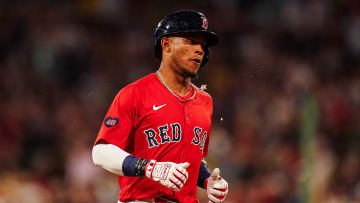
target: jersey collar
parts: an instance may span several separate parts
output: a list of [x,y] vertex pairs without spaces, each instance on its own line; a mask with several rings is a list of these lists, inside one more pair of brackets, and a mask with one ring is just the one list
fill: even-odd
[[180,102],[184,102],[194,99],[197,93],[198,89],[193,86],[193,84],[191,84],[191,88],[193,88],[194,92],[193,90],[193,95],[190,97],[186,99],[183,99],[181,98],[170,89],[166,84],[162,78],[159,72],[160,71],[156,71],[156,75],[162,84],[166,87],[169,92],[177,98]]

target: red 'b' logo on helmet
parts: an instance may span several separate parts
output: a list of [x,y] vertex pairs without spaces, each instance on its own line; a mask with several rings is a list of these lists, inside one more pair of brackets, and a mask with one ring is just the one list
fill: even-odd
[[205,17],[201,17],[203,22],[202,25],[202,26],[204,29],[208,29],[208,22],[206,18]]

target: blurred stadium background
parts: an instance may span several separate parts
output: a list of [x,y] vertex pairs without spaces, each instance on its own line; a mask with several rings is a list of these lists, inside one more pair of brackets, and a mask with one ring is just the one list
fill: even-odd
[[[222,39],[221,45],[213,48],[211,60],[201,71],[199,80],[194,81],[197,85],[206,84],[214,102],[214,115],[208,163],[211,169],[220,165],[222,175],[229,181],[230,189],[226,202],[251,203],[345,203],[360,202],[360,164],[359,160],[360,132],[360,0],[277,0],[266,1],[254,0],[221,0],[180,1],[110,0],[42,1],[1,0],[0,8],[0,203],[59,203],[116,202],[119,190],[114,176],[92,164],[91,149],[105,113],[117,91],[127,84],[156,70],[159,64],[153,55],[153,31],[158,21],[165,15],[178,9],[189,9],[201,11],[208,17],[210,28],[218,32]],[[201,202],[207,202],[203,189],[198,195]]]

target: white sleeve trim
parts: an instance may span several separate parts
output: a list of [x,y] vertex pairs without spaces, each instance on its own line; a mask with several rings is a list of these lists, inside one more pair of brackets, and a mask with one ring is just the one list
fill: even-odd
[[117,175],[124,176],[122,169],[122,165],[125,158],[130,154],[118,147],[112,144],[98,144],[93,147],[92,154],[92,156],[94,164],[102,167],[106,170],[112,173]]

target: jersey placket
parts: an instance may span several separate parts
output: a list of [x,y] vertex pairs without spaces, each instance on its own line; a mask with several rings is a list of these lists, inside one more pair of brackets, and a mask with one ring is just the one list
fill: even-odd
[[191,124],[191,118],[192,116],[190,106],[191,101],[186,101],[188,102],[184,102],[184,132],[186,132],[186,131]]
[[183,107],[184,117],[184,141],[187,142],[189,138],[187,137],[185,137],[185,135],[190,135],[187,132],[189,120],[190,120],[188,113],[188,102],[183,102]]

